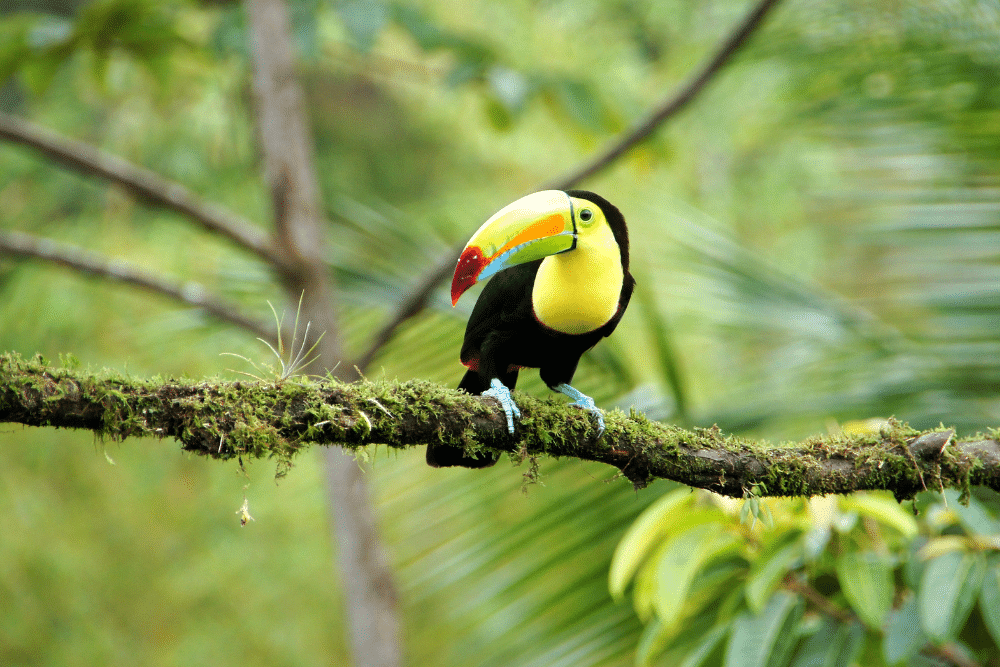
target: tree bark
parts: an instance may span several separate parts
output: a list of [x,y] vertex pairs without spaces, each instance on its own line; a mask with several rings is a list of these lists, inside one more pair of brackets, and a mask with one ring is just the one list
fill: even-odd
[[[638,488],[660,477],[730,496],[807,496],[884,489],[904,500],[925,489],[959,488],[966,493],[971,485],[984,485],[1000,492],[1000,442],[993,438],[958,440],[952,430],[916,431],[894,421],[876,434],[862,436],[826,435],[783,446],[725,435],[716,428],[687,430],[647,420],[640,414],[608,413],[604,437],[598,439],[589,414],[564,404],[516,395],[522,415],[515,436],[508,435],[505,416],[495,399],[473,396],[429,382],[313,382],[309,380],[277,382],[155,382],[135,380],[105,372],[91,373],[51,368],[38,359],[26,361],[15,355],[0,355],[0,420],[34,426],[84,428],[114,440],[145,436],[177,438],[185,450],[214,458],[275,457],[284,471],[297,453],[313,445],[337,445],[351,450],[377,444],[401,449],[432,442],[465,447],[467,452],[508,452],[517,460],[544,454],[602,462],[615,467]],[[382,579],[368,578],[362,594],[391,599],[393,594]],[[348,477],[334,482],[346,486],[353,483]],[[376,625],[382,617],[374,614],[367,621]],[[362,551],[375,543],[355,547]]]
[[[303,342],[307,350],[317,339],[318,365],[335,377],[346,378],[354,369],[345,365],[334,300],[335,285],[324,260],[325,234],[311,137],[304,105],[304,94],[297,76],[288,10],[284,0],[250,0],[247,5],[253,66],[253,91],[264,171],[273,203],[277,247],[282,258],[280,267],[289,302],[302,302],[302,320],[310,323],[314,339]],[[396,667],[401,663],[400,628],[394,582],[378,533],[364,471],[352,458],[331,450],[325,460],[331,515],[345,595],[348,641],[354,664],[360,667]]]

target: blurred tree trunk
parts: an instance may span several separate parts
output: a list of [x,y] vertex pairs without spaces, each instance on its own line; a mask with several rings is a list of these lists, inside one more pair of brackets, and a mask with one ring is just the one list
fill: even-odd
[[[304,96],[296,72],[288,11],[284,0],[248,0],[250,53],[253,64],[253,93],[264,171],[273,201],[278,251],[285,257],[284,285],[290,303],[296,303],[302,294],[302,321],[311,322],[314,335],[325,332],[317,349],[321,368],[345,380],[353,371],[343,366],[342,342],[336,319],[333,281],[324,261],[324,228],[311,137],[304,108]],[[402,663],[394,580],[378,535],[365,473],[352,456],[344,456],[342,451],[329,449],[326,457],[327,483],[344,592],[349,646],[358,667],[394,667]]]

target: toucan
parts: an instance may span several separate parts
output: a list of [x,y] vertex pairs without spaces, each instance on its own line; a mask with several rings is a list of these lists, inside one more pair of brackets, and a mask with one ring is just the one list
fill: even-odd
[[[601,196],[584,190],[547,190],[524,196],[491,216],[471,238],[460,255],[450,288],[453,307],[465,291],[476,283],[489,279],[474,307],[466,328],[460,359],[468,369],[458,387],[468,393],[496,397],[505,411],[509,433],[514,434],[514,420],[521,415],[511,395],[522,368],[537,368],[548,387],[573,399],[572,404],[589,411],[596,422],[599,437],[604,431],[603,415],[592,399],[570,385],[581,355],[615,330],[629,304],[635,282],[629,271],[629,240],[624,217],[617,208]],[[425,460],[433,467],[457,466],[479,468],[495,465],[499,455],[486,452],[474,457],[458,446],[428,445]]]

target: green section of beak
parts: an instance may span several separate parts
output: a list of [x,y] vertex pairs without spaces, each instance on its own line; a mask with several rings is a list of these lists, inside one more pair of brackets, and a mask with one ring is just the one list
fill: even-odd
[[561,191],[543,191],[528,195],[507,206],[486,221],[469,242],[467,248],[479,248],[484,262],[476,277],[477,281],[484,280],[506,268],[570,250],[575,247],[576,239],[572,205],[567,194]]
[[451,291],[453,306],[466,290],[477,282],[484,280],[509,267],[571,250],[576,247],[576,228],[572,203],[566,192],[550,190],[528,195],[503,208],[486,221],[472,237],[460,256],[453,279]]

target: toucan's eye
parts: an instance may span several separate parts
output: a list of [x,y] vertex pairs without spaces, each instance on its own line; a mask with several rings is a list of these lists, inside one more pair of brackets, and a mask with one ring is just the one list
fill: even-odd
[[579,220],[585,224],[591,222],[594,218],[592,210],[588,208],[583,208],[579,213]]

